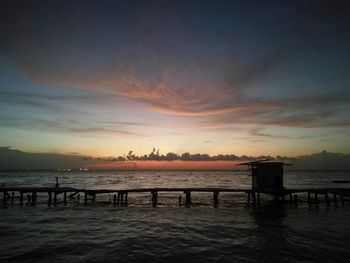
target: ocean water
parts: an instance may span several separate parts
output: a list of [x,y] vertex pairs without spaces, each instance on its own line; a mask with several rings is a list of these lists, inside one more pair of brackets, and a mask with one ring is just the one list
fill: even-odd
[[[235,194],[220,194],[220,205],[215,208],[212,204],[212,193],[193,194],[192,200],[194,204],[190,207],[179,205],[177,197],[183,193],[159,193],[160,205],[155,208],[151,206],[151,196],[147,194],[129,194],[129,207],[114,207],[108,201],[112,198],[108,195],[98,196],[97,201],[85,205],[75,198],[66,205],[60,203],[55,206],[47,206],[47,195],[38,195],[38,205],[25,204],[20,207],[17,201],[3,205],[0,210],[0,262],[350,262],[350,201],[336,205],[332,204],[328,207],[324,204],[308,206],[305,202],[295,205],[273,203],[267,196],[260,206],[247,205],[245,195]],[[138,172],[103,171],[97,172],[0,172],[0,183],[9,186],[53,186],[57,175],[61,186],[101,189],[117,189],[157,187],[205,187],[250,188],[250,178],[245,171],[143,171]],[[350,188],[350,184],[334,184],[333,180],[350,180],[350,172],[302,172],[285,172],[285,186],[302,188],[319,187],[346,187]]]

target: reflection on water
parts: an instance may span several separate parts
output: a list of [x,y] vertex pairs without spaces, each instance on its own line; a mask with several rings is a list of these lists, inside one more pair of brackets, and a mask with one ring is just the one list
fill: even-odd
[[[59,177],[60,186],[83,188],[100,189],[118,189],[137,188],[160,187],[228,187],[247,188],[251,187],[251,178],[246,171],[95,171],[81,172],[77,171],[67,172],[8,172],[0,171],[0,183],[4,183],[9,186],[21,185],[24,186],[55,186],[55,176]],[[341,180],[345,181],[350,179],[350,172],[316,172],[286,171],[284,177],[284,186],[291,188],[330,187],[350,187],[350,184],[333,184],[333,180]]]
[[304,207],[293,208],[262,205],[260,208],[250,208],[242,206],[218,209],[205,207],[181,208],[170,207],[154,208],[113,208],[105,206],[86,206],[46,208],[42,206],[5,209],[1,210],[0,229],[2,236],[0,240],[0,262],[6,262],[125,262],[129,261],[169,262],[196,262],[219,261],[230,262],[234,261],[245,262],[346,262],[350,255],[349,249],[350,209],[345,206],[338,209],[322,207],[314,211]]
[[259,254],[259,257],[264,258],[268,262],[278,261],[281,257],[280,252],[286,250],[286,227],[284,224],[285,211],[284,205],[280,204],[273,204],[275,205],[270,205],[254,210],[253,214],[256,226],[256,232],[257,240],[255,248],[257,254]]
[[[211,261],[230,262],[348,262],[350,255],[350,204],[338,207],[321,205],[317,208],[301,204],[297,207],[270,203],[264,203],[259,207],[250,206],[237,202],[237,196],[229,195],[220,197],[230,203],[222,202],[219,208],[214,208],[210,205],[205,205],[213,196],[203,195],[193,196],[193,200],[200,204],[189,208],[176,206],[177,196],[160,196],[162,206],[155,208],[149,207],[149,199],[142,201],[144,197],[130,196],[131,201],[136,203],[126,208],[114,207],[105,203],[90,204],[86,206],[74,203],[52,207],[46,205],[3,207],[0,211],[0,262],[190,262],[207,262]],[[249,186],[249,178],[243,174],[233,177],[232,173],[194,172],[187,176],[182,172],[167,172],[163,174],[141,173],[132,172],[119,174],[99,173],[77,174],[60,174],[61,185],[76,186],[79,182],[88,187],[103,188],[121,186],[126,187],[147,187],[154,183],[160,186],[198,185],[231,187],[233,183],[242,186]],[[54,184],[55,174],[23,174],[6,174],[0,178],[9,185],[21,183],[41,185]],[[299,176],[299,181],[294,183],[302,186],[304,177],[307,185],[316,175],[290,175],[290,177]],[[317,185],[330,181],[329,176],[314,179]],[[336,174],[337,179],[346,175]]]

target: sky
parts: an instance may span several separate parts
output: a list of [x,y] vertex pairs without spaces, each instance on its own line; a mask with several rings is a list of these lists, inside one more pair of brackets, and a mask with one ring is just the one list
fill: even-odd
[[31,152],[41,152],[98,156],[114,156],[125,155],[131,150],[138,155],[149,154],[155,146],[161,153],[174,152],[180,154],[184,152],[215,154],[259,155],[265,154],[294,156],[324,151],[349,153],[350,137],[350,29],[350,5],[348,1],[287,1],[130,1],[26,1],[0,0],[0,146]]

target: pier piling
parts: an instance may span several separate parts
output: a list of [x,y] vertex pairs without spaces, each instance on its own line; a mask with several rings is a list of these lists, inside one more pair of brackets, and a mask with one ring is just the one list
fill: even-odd
[[189,204],[191,204],[191,191],[187,191],[189,190],[185,191],[184,191],[186,198],[185,203],[186,201],[187,206]]
[[255,206],[256,202],[256,195],[254,190],[252,193],[252,202]]
[[124,203],[126,207],[128,204],[128,192],[125,192],[125,202]]
[[151,192],[152,196],[152,206],[155,207],[157,206],[158,200],[157,201],[158,197],[157,199],[158,194],[157,191],[153,191]]
[[124,202],[124,194],[125,193],[121,192],[121,199],[120,202],[122,206]]
[[337,194],[335,193],[333,193],[333,201],[335,205],[336,207],[337,205]]
[[298,195],[296,194],[294,194],[294,204],[297,205],[298,203]]
[[52,201],[52,193],[50,190],[48,193],[48,205],[51,205]]
[[314,194],[315,200],[316,205],[318,205],[319,201],[318,200],[318,194],[316,193]]
[[218,204],[218,200],[219,192],[218,191],[214,191],[213,194],[213,200],[214,206],[217,206]]
[[118,192],[117,204],[119,207],[120,204],[121,194],[122,193]]
[[328,207],[329,205],[329,199],[327,191],[325,194],[325,201],[327,205]]

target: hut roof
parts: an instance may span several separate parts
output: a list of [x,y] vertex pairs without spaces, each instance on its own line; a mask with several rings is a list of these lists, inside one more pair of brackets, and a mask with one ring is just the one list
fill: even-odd
[[255,166],[259,165],[263,166],[267,166],[272,165],[270,166],[277,165],[293,165],[291,164],[279,161],[271,161],[268,159],[262,159],[264,160],[259,160],[253,161],[242,163],[237,164],[236,166],[245,165],[255,165]]

